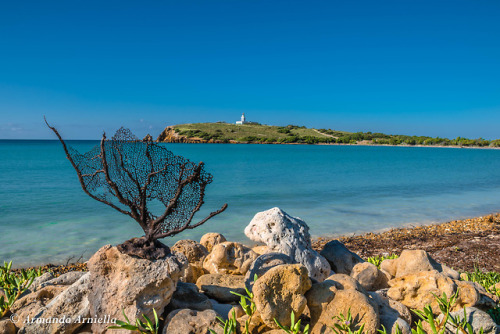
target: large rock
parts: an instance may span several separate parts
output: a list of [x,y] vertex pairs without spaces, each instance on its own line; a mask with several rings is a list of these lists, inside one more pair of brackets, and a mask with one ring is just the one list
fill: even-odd
[[396,334],[398,327],[402,334],[411,334],[411,329],[410,325],[412,320],[410,311],[402,304],[388,298],[382,289],[380,292],[369,292],[368,294],[377,305],[379,310],[380,324],[386,329],[388,333]]
[[192,240],[184,239],[186,240],[180,240],[175,243],[171,248],[171,252],[178,252],[182,253],[186,256],[189,263],[195,265],[202,266],[203,262],[205,258],[209,253],[207,249],[202,245]]
[[[477,308],[472,307],[465,308],[467,322],[471,325],[475,334],[483,333],[486,334],[500,334],[500,326],[496,324],[489,314]],[[457,319],[464,319],[464,311],[465,310],[461,309],[450,313],[450,316],[454,317]],[[452,334],[458,332],[449,322],[446,328],[446,334]],[[444,316],[440,315],[438,318],[438,322],[442,320]]]
[[0,320],[0,333],[5,334],[15,334],[16,332],[16,328],[10,319],[5,318],[5,319]]
[[227,303],[239,301],[240,297],[231,293],[234,292],[241,294],[246,295],[245,286],[245,280],[243,276],[239,275],[211,274],[206,274],[199,278],[196,284],[200,290],[202,292],[209,297],[223,303]]
[[374,291],[388,287],[388,283],[390,276],[384,272],[380,270],[374,265],[368,262],[363,262],[355,265],[352,270],[351,276],[359,282],[363,287],[365,289],[369,291]]
[[323,249],[320,253],[329,263],[332,270],[336,273],[349,275],[356,264],[365,262],[361,257],[347,249],[344,244],[337,240],[333,240],[324,245]]
[[331,269],[328,261],[311,247],[311,240],[309,232],[309,228],[305,222],[298,218],[292,217],[277,207],[272,209],[262,212],[256,214],[245,230],[245,235],[252,240],[266,244],[271,251],[285,254],[291,257],[293,261],[303,264],[307,268],[310,277],[320,282],[330,275]]
[[313,284],[310,290],[305,295],[306,297],[311,319],[311,324],[315,324],[320,317],[323,311],[334,298],[337,291],[342,290],[347,290],[352,289],[364,293],[364,290],[360,284],[353,278],[344,274],[334,274],[322,282]]
[[342,314],[346,317],[349,311],[355,321],[352,325],[352,328],[359,329],[362,324],[364,324],[364,329],[363,333],[370,334],[376,334],[380,324],[380,322],[377,305],[366,295],[359,291],[352,289],[348,289],[346,290],[340,290],[336,292],[334,297],[326,306],[323,310],[319,318],[314,325],[313,323],[312,334],[329,333],[335,333],[328,327],[340,321],[336,317]]
[[204,235],[203,235],[200,240],[200,244],[204,246],[208,251],[209,252],[211,252],[214,246],[223,242],[227,241],[225,237],[222,234],[218,233],[208,233]]
[[240,243],[232,242],[224,242],[214,246],[210,254],[205,259],[202,267],[212,274],[225,274],[244,275],[258,256],[258,255],[249,248]]
[[14,302],[11,308],[11,312],[17,316],[13,319],[16,326],[18,328],[22,327],[24,322],[28,319],[32,319],[54,299],[58,295],[64,291],[69,287],[65,286],[51,286],[53,285],[42,288],[38,287],[35,292],[31,292],[23,296]]
[[170,313],[165,321],[165,325],[163,330],[163,334],[210,334],[210,330],[213,330],[217,333],[223,333],[222,329],[219,325],[216,312],[212,310],[199,311],[187,309],[180,309],[182,310],[177,310]]
[[54,333],[73,333],[80,327],[84,326],[88,322],[90,317],[89,302],[87,295],[90,287],[90,274],[87,273],[57,296],[50,301],[46,306],[41,308],[33,318],[42,319],[66,319],[63,321],[57,321],[53,323],[49,322],[31,322],[25,323],[18,333],[23,334]]
[[396,278],[425,271],[430,271],[435,270],[453,279],[457,279],[461,278],[458,272],[444,265],[440,264],[436,261],[424,250],[403,250],[399,258],[393,259],[389,259],[382,261],[380,268],[389,273],[391,276]]
[[247,289],[251,290],[254,282],[255,275],[257,275],[257,278],[262,276],[268,271],[272,268],[279,265],[288,264],[294,264],[295,262],[288,256],[284,254],[275,252],[261,255],[253,262],[246,274],[245,279],[245,285]]
[[199,292],[198,287],[194,284],[190,283],[178,282],[174,293],[169,304],[168,303],[167,310],[168,312],[177,309],[190,309],[200,311],[206,310],[212,308],[212,304],[209,299],[205,294]]
[[74,283],[79,279],[86,274],[87,274],[87,272],[79,271],[72,271],[63,274],[55,278],[42,282],[39,286],[41,288],[51,285],[64,286],[68,286]]
[[459,293],[453,310],[471,306],[479,306],[490,307],[496,304],[496,299],[490,295],[480,286],[471,282],[457,281],[453,280],[447,276],[435,270],[431,271],[426,271],[408,275],[391,280],[389,283],[390,288],[387,292],[387,296],[392,299],[399,302],[412,309],[423,309],[427,304],[431,306],[437,316],[439,313],[439,307],[435,296],[442,296],[445,292],[449,299],[459,288]]
[[[92,315],[107,315],[112,318],[123,320],[122,309],[130,320],[134,321],[144,314],[152,320],[154,308],[159,315],[163,313],[165,306],[169,303],[179,279],[188,262],[186,257],[179,253],[170,254],[163,258],[155,260],[142,259],[121,253],[117,248],[107,244],[91,257],[87,265],[90,272],[90,289],[89,293],[90,311]],[[109,324],[94,323],[91,330],[95,333],[103,333]]]
[[261,318],[265,325],[271,328],[278,328],[274,321],[275,318],[284,326],[290,325],[290,317],[292,310],[298,318],[303,312],[306,306],[307,301],[304,295],[311,287],[311,282],[308,276],[307,270],[303,265],[297,264],[291,265],[281,265],[273,268],[268,271],[254,283],[253,289],[254,299],[257,311],[259,311]]

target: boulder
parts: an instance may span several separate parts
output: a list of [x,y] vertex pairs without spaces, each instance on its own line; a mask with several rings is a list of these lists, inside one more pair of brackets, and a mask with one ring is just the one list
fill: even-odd
[[189,263],[188,264],[183,272],[181,278],[180,276],[180,281],[188,283],[196,283],[199,277],[208,273],[209,272],[202,267],[203,266],[199,266]]
[[87,272],[79,271],[72,271],[63,274],[55,278],[46,281],[39,284],[40,289],[50,285],[55,285],[66,286],[70,285],[74,283],[79,279],[86,274],[87,274]]
[[264,275],[268,271],[272,268],[280,265],[287,264],[291,264],[295,263],[290,257],[284,254],[275,252],[261,255],[253,262],[246,274],[245,279],[245,285],[247,289],[251,290],[253,285],[255,276],[260,277]]
[[[143,314],[153,319],[153,308],[159,314],[163,313],[165,306],[169,303],[180,277],[188,262],[186,257],[180,253],[174,253],[155,260],[144,259],[122,253],[115,247],[108,245],[103,247],[91,257],[87,264],[90,274],[90,289],[89,293],[90,311],[91,315],[107,315],[111,318],[123,320],[122,310],[132,322]],[[92,331],[96,333],[103,333],[109,324],[92,323]]]
[[390,276],[380,270],[374,265],[368,262],[362,262],[355,265],[352,270],[351,275],[356,280],[362,285],[365,290],[372,291],[383,289],[388,287],[388,283]]
[[356,264],[365,262],[361,257],[347,249],[344,244],[337,240],[332,240],[326,244],[320,254],[327,260],[330,265],[332,270],[336,273],[349,275]]
[[[257,310],[253,315],[248,324],[248,333],[251,334],[261,334],[266,332],[270,329],[262,320],[259,312]],[[249,316],[245,314],[238,318],[237,317],[238,327],[237,333],[246,333],[245,328],[247,320],[248,322]]]
[[435,270],[453,279],[459,280],[460,276],[458,272],[444,265],[440,264],[436,261],[424,250],[403,250],[399,258],[393,259],[389,259],[382,261],[380,268],[388,272],[391,276],[396,278],[425,271],[430,271]]
[[411,334],[411,329],[410,325],[412,320],[410,310],[400,303],[390,299],[382,292],[369,292],[368,294],[377,305],[379,310],[380,324],[386,329],[388,333],[396,334],[398,327],[402,334]]
[[222,234],[218,233],[207,233],[202,236],[200,240],[200,244],[204,246],[207,250],[209,252],[211,252],[214,246],[223,242],[227,241],[225,237]]
[[[483,333],[481,331],[482,328],[484,334],[500,334],[500,326],[496,324],[489,314],[477,308],[472,307],[465,308],[467,322],[471,325],[475,334]],[[450,316],[460,319],[464,319],[464,311],[465,310],[461,309],[450,313]],[[448,323],[446,333],[451,334],[458,332],[452,325]],[[438,322],[442,320],[444,316],[441,314],[438,318]]]
[[470,306],[476,306],[492,302],[494,304],[493,300],[489,301],[489,297],[481,292],[472,282],[455,281],[443,274],[433,269],[433,271],[425,271],[400,277],[389,281],[390,288],[387,291],[387,296],[392,299],[399,302],[412,309],[422,309],[427,305],[431,305],[435,315],[439,315],[439,308],[435,296],[442,296],[444,292],[449,297],[453,295],[460,286],[460,291],[455,305],[454,310]]
[[29,288],[26,294],[28,293],[37,291],[37,290],[42,287],[40,286],[44,283],[54,278],[54,276],[52,272],[46,272],[40,276],[35,278]]
[[209,254],[208,250],[204,246],[200,244],[195,241],[186,239],[187,240],[179,240],[170,248],[172,252],[178,252],[183,253],[186,257],[189,263],[199,266],[202,266],[204,258]]
[[199,311],[187,309],[183,309],[179,310],[176,310],[169,314],[165,321],[165,325],[163,330],[163,334],[210,334],[210,330],[213,330],[217,333],[223,334],[223,330],[219,325],[216,312],[212,310]]
[[170,302],[167,307],[167,312],[177,309],[188,309],[200,311],[206,310],[212,308],[212,304],[209,299],[205,294],[199,292],[198,287],[194,284],[190,283],[178,282]]
[[55,333],[73,333],[80,327],[84,326],[89,320],[90,316],[89,301],[87,296],[90,286],[90,274],[87,273],[57,296],[50,301],[46,306],[41,308],[37,314],[32,318],[43,319],[68,319],[68,321],[57,321],[53,323],[49,322],[44,323],[30,322],[24,323],[18,332],[20,334]]
[[331,269],[328,261],[311,247],[311,240],[307,224],[299,218],[292,217],[277,207],[272,209],[262,212],[256,214],[245,230],[245,235],[252,240],[266,244],[271,252],[277,252],[285,254],[291,257],[294,262],[300,263],[306,267],[310,277],[320,282],[330,275]]
[[214,246],[210,254],[205,259],[202,267],[212,274],[224,274],[245,275],[250,266],[258,256],[258,255],[249,248],[240,243],[232,242],[224,242]]
[[269,252],[269,248],[267,246],[263,245],[259,246],[256,246],[251,249],[259,255],[262,255],[267,253]]
[[340,290],[336,292],[334,297],[326,306],[323,310],[317,322],[313,324],[312,334],[329,333],[334,333],[328,328],[339,321],[336,317],[342,314],[346,317],[349,311],[350,311],[355,323],[353,323],[351,328],[358,330],[363,323],[364,325],[364,329],[363,333],[370,334],[376,334],[380,324],[380,320],[377,305],[368,296],[361,292],[353,289],[349,289],[345,290]]
[[69,287],[65,286],[51,286],[53,285],[42,288],[37,288],[37,291],[26,294],[14,302],[11,308],[11,312],[17,316],[13,319],[16,327],[19,328],[23,326],[24,321],[34,318],[37,314],[49,304],[51,300],[64,291]]
[[306,297],[304,295],[311,287],[311,282],[308,276],[307,269],[302,265],[296,263],[291,265],[282,265],[272,268],[254,282],[253,291],[256,308],[264,324],[271,328],[278,328],[274,321],[276,318],[283,326],[289,326],[291,321],[290,317],[292,310],[298,318],[303,312],[307,303]]
[[5,319],[0,320],[0,333],[5,334],[15,334],[16,332],[16,328],[10,319],[5,318]]
[[198,279],[196,284],[200,290],[202,292],[209,297],[223,303],[236,302],[240,300],[240,297],[231,293],[234,292],[241,294],[246,295],[245,286],[245,279],[243,276],[239,275],[211,274],[207,274],[202,276]]

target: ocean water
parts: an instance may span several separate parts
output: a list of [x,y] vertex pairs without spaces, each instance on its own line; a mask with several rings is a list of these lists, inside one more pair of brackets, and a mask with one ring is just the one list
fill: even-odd
[[[182,237],[197,240],[206,232],[222,232],[228,239],[250,243],[244,235],[243,229],[257,212],[278,206],[293,216],[299,216],[309,224],[312,236],[349,234],[383,230],[392,227],[433,223],[482,215],[500,211],[500,150],[476,149],[340,146],[271,145],[167,144],[168,149],[195,162],[204,161],[206,169],[214,175],[214,182],[208,186],[204,206],[196,217],[200,219],[226,202],[229,208],[197,229],[185,231],[177,237],[163,239],[169,246]],[[0,261],[13,260],[16,266],[35,265],[46,263],[65,263],[70,257],[87,259],[103,245],[120,243],[132,237],[142,235],[141,230],[136,222],[106,206],[91,199],[82,191],[75,173],[57,141],[0,141]],[[69,143],[81,152],[87,151],[99,142],[93,141],[70,141]]]

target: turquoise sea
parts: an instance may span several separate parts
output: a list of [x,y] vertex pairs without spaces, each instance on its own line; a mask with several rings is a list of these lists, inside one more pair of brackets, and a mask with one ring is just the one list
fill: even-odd
[[[196,162],[206,162],[206,169],[214,175],[214,182],[208,187],[205,204],[198,216],[200,219],[226,202],[229,206],[226,211],[195,230],[189,230],[176,237],[163,240],[169,245],[181,238],[199,239],[202,234],[210,231],[221,232],[229,239],[246,242],[243,230],[255,213],[277,206],[294,216],[302,217],[309,225],[313,236],[346,234],[380,230],[392,227],[432,223],[482,215],[500,211],[500,150],[477,149],[342,146],[186,144],[166,144],[169,149]],[[87,258],[103,245],[120,243],[129,238],[142,235],[137,223],[108,207],[89,198],[81,189],[75,173],[57,141],[0,141],[0,261],[12,259],[17,266],[47,263],[65,263],[70,256]],[[97,141],[69,141],[70,145],[83,152],[96,145]]]

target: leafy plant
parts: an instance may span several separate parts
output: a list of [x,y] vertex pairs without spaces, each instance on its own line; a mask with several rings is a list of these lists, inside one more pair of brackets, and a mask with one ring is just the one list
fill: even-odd
[[280,323],[277,319],[274,319],[276,325],[287,333],[290,334],[309,334],[309,324],[306,325],[302,331],[301,330],[301,319],[299,319],[296,323],[295,320],[295,315],[293,311],[291,313],[291,324],[289,327],[281,324]]
[[159,320],[156,312],[153,307],[154,321],[153,321],[148,317],[146,315],[142,314],[144,321],[140,319],[136,319],[135,323],[131,323],[129,319],[126,315],[123,308],[122,311],[123,315],[126,321],[117,320],[115,326],[109,326],[108,329],[123,329],[133,331],[137,331],[142,334],[159,334]]
[[473,272],[466,272],[461,275],[465,280],[474,282],[479,284],[484,287],[487,291],[500,297],[500,290],[495,288],[495,284],[500,283],[500,273],[496,272],[485,272],[481,270],[476,266]]
[[381,262],[387,259],[394,259],[398,258],[398,255],[396,254],[389,254],[391,255],[384,256],[380,256],[380,255],[367,258],[367,262],[374,264],[378,268],[380,269]]
[[16,273],[12,271],[12,261],[8,262],[10,263],[4,262],[4,266],[0,266],[0,288],[5,296],[0,296],[0,318],[1,318],[7,315],[15,301],[30,287],[36,277],[41,276],[43,272],[42,272],[41,268],[28,270],[22,269]]
[[356,330],[353,329],[358,325],[358,323],[354,323],[350,308],[349,309],[346,317],[342,313],[338,316],[334,317],[334,319],[337,319],[339,323],[335,323],[333,327],[329,326],[329,328],[337,334],[345,333],[352,334],[362,334],[364,329],[365,324],[361,324],[359,328]]
[[[237,330],[238,324],[236,317],[235,310],[233,310],[232,315],[228,320],[225,320],[220,317],[216,317],[219,322],[219,326],[223,329],[223,333],[226,334],[235,334]],[[210,333],[215,334],[217,334],[214,329],[209,329]]]

